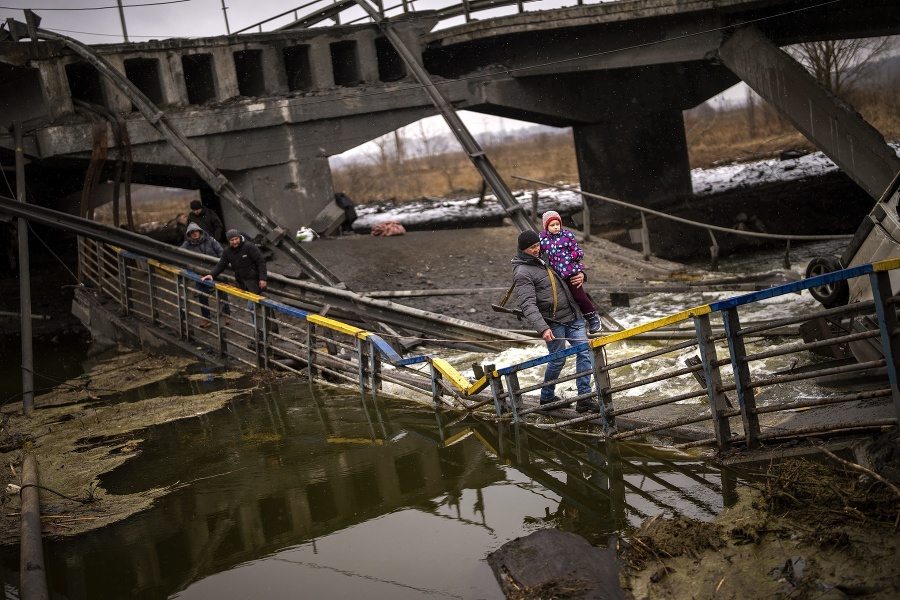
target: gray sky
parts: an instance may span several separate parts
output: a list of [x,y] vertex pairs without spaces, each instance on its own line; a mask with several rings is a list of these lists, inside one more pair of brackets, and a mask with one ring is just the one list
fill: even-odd
[[[129,41],[142,41],[175,37],[206,37],[226,34],[225,13],[232,33],[299,6],[310,4],[309,8],[302,9],[301,15],[331,4],[333,0],[320,0],[314,4],[311,0],[224,0],[225,12],[222,0],[122,0]],[[0,0],[0,20],[12,17],[24,22],[22,9],[29,8],[41,16],[43,28],[64,34],[89,44],[116,43],[123,41],[117,0]],[[526,4],[528,10],[550,9],[573,4],[572,0],[540,0]],[[460,0],[416,0],[410,4],[419,10],[457,4]],[[516,10],[514,6],[482,12],[482,18],[507,14]],[[359,7],[343,12],[341,18],[344,23],[363,12]],[[269,30],[292,21],[291,14],[263,28]],[[400,0],[384,0],[387,7],[402,5]],[[588,4],[616,0],[587,0]],[[399,14],[397,9],[388,14]],[[454,21],[442,25],[458,24]]]
[[[188,0],[184,1],[166,0],[122,0],[129,41],[143,41],[176,37],[198,37],[226,35],[226,28],[222,0]],[[0,0],[0,19],[11,17],[24,22],[23,8],[30,8],[42,18],[41,27],[64,34],[89,44],[123,42],[121,22],[116,0]],[[305,3],[301,0],[292,1],[278,0],[225,0],[231,31],[235,31]],[[286,23],[291,20],[285,16],[278,24]],[[61,8],[87,10],[52,10]],[[143,3],[150,6],[135,6]]]

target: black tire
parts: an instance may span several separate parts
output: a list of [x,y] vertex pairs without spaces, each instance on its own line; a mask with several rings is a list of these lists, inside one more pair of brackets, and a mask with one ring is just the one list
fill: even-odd
[[[826,308],[830,308],[845,305],[849,302],[849,287],[847,281],[840,281],[812,288],[809,291],[812,296]],[[837,257],[827,256],[812,258],[806,269],[806,279],[843,269]]]

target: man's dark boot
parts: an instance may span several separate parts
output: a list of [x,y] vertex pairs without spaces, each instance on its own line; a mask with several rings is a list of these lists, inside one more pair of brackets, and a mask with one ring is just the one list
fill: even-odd
[[579,413],[583,413],[589,411],[595,413],[600,413],[600,406],[598,400],[581,400],[577,403],[575,411]]
[[[561,401],[562,400],[559,396],[555,396],[550,400],[546,401],[542,400],[540,402],[540,406],[542,407],[546,405]],[[571,403],[567,403],[569,404],[564,404],[554,407],[548,410],[557,410],[571,407]]]

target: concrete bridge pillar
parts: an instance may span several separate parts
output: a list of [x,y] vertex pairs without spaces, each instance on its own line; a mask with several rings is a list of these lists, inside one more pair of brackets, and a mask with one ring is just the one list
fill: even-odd
[[[101,77],[101,83],[106,106],[114,113],[127,114],[132,111],[132,104],[128,97],[107,77]],[[121,55],[104,55],[104,58],[117,72],[125,74],[124,61]]]
[[309,48],[309,59],[311,74],[311,85],[312,89],[329,89],[335,87],[335,83],[332,65],[330,42],[328,38],[319,37],[310,41]]
[[181,55],[169,50],[159,62],[160,71],[159,72],[164,101],[167,106],[184,106],[188,105],[188,96],[183,69],[181,61]]
[[165,65],[161,70],[162,87],[166,90],[166,100],[171,105],[185,106],[189,105],[188,92],[180,53],[169,51],[166,55]]
[[217,102],[222,102],[239,95],[238,83],[235,68],[234,59],[229,46],[213,48],[211,52],[212,58],[214,85]]
[[39,66],[40,86],[49,121],[55,121],[64,116],[71,115],[74,111],[71,94],[66,84],[67,80],[64,66],[61,61],[40,61]]
[[379,74],[377,53],[375,43],[376,36],[374,31],[367,30],[361,32],[356,36],[358,61],[360,68],[360,75],[363,82],[367,84],[375,84],[380,83]]
[[[614,120],[573,126],[574,143],[581,187],[585,191],[649,207],[657,207],[670,199],[690,195],[692,190],[686,140],[681,110],[671,110],[650,114],[640,114]],[[605,227],[628,224],[639,214],[635,211],[596,200],[590,200],[591,224]]]
[[[254,202],[264,212],[287,231],[293,233],[301,227],[308,226],[329,201],[333,201],[334,190],[327,157],[316,157],[242,171],[224,173],[243,195]],[[255,228],[231,206],[223,203],[222,209],[225,228],[236,228],[251,234],[256,232]]]
[[266,94],[283,94],[289,92],[286,72],[279,48],[274,47],[270,45],[261,45],[259,49],[262,57],[261,61],[263,72],[263,77]]

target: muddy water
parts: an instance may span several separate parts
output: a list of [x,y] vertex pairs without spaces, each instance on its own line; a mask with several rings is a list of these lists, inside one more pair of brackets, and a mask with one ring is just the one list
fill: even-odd
[[[733,493],[734,479],[698,458],[637,445],[607,447],[591,438],[559,435],[476,421],[453,413],[436,414],[428,407],[403,401],[366,398],[334,389],[284,382],[215,413],[146,429],[140,455],[101,479],[110,493],[129,493],[166,485],[173,490],[146,512],[82,537],[45,542],[48,578],[54,598],[172,598],[195,599],[333,597],[400,598],[501,598],[500,592],[484,558],[505,542],[540,528],[557,526],[601,543],[614,532],[664,511],[707,519],[718,513]],[[1,560],[8,591],[16,588],[18,561],[16,549],[7,549]]]

